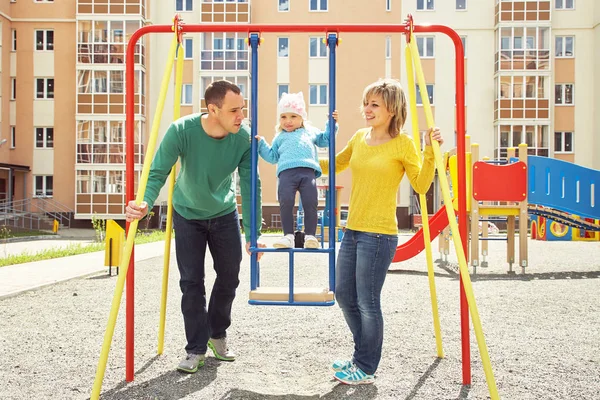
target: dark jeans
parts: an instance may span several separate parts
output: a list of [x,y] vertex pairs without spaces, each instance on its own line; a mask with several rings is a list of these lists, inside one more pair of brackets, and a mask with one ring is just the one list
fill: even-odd
[[[229,214],[209,220],[187,220],[176,212],[173,213],[177,262],[180,273],[180,286],[182,293],[181,307],[184,321],[187,344],[185,348],[188,353],[205,354],[207,350],[207,343],[210,337],[221,338],[226,336],[226,329],[231,325],[231,308],[239,282],[239,274],[242,257],[242,244],[237,210]],[[213,259],[216,278],[211,294],[207,310],[206,304],[205,275],[205,257],[207,244]]]
[[380,361],[383,341],[383,320],[380,301],[381,293],[388,269],[395,253],[398,241],[397,236],[356,231],[346,229],[341,244],[336,267],[336,299],[343,312],[344,316],[353,336],[355,347],[352,361],[367,374],[374,374]]
[[299,168],[286,169],[279,174],[278,197],[280,205],[280,212],[284,235],[290,234],[294,233],[293,223],[294,219],[293,210],[295,203],[296,192],[300,191],[300,196],[304,212],[304,227],[305,234],[314,236],[316,232],[317,222],[318,195],[315,170],[310,168]]

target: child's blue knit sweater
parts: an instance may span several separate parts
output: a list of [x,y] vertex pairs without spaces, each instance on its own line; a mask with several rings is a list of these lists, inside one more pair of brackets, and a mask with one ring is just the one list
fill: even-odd
[[[277,164],[277,168],[276,172],[277,176],[283,171],[288,169],[302,167],[311,168],[316,171],[316,177],[321,176],[322,172],[318,159],[317,146],[323,148],[328,147],[329,143],[329,125],[328,123],[324,132],[314,127],[302,127],[291,132],[287,132],[282,130],[275,138],[271,147],[263,138],[258,144],[258,150],[261,157],[268,162],[272,164]],[[336,123],[336,135],[339,127]]]

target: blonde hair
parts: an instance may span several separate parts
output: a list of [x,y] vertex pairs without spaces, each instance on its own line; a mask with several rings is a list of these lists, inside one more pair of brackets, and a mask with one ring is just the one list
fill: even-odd
[[392,115],[388,130],[389,135],[393,138],[399,135],[406,120],[407,116],[407,100],[403,88],[397,80],[389,79],[381,79],[369,85],[364,89],[362,103],[360,109],[364,116],[364,108],[368,103],[369,98],[376,96],[381,96],[385,107]]

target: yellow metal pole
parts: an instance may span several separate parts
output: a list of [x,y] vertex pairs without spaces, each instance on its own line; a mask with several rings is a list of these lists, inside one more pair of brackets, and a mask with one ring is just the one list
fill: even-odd
[[[459,266],[467,299],[482,362],[491,399],[495,400],[499,399],[499,396],[481,324],[473,291],[465,255],[462,247],[462,243],[454,210],[452,206],[448,183],[445,174],[441,173],[443,170],[443,161],[438,141],[432,141],[432,145],[439,174],[438,173],[444,201],[452,233],[452,237],[457,255],[459,260]],[[429,101],[425,78],[421,65],[416,41],[412,40],[410,43],[411,49],[415,62],[418,82],[428,127],[434,127],[434,122]]]
[[[441,330],[439,318],[438,307],[432,253],[426,196],[423,194],[419,194],[420,203],[423,228],[423,238],[425,246],[431,302],[432,311],[437,352],[437,358],[444,358],[441,334]],[[421,153],[420,136],[416,103],[416,93],[413,66],[413,60],[410,45],[405,46],[405,53],[408,82],[409,101],[412,120],[412,128],[415,145],[419,154]]]
[[[167,216],[165,236],[163,273],[160,317],[157,354],[162,354],[164,349],[164,340],[168,287],[168,281],[170,258],[172,223],[172,214],[173,210],[172,203],[173,192],[176,178],[176,166],[173,166],[170,175],[169,182],[168,201]],[[181,42],[178,47],[175,85],[174,100],[174,108],[173,119],[176,120],[180,118],[182,85],[183,77],[183,56],[184,52]]]
[[[90,399],[95,400],[99,399],[100,392],[113,336],[126,276],[133,247],[135,235],[137,231],[139,220],[134,220],[130,225],[129,232],[120,264],[120,273],[118,277],[104,339],[95,379]],[[145,160],[135,201],[138,205],[142,203],[148,179],[151,164],[156,145],[157,137],[171,73],[174,61],[177,43],[176,37],[174,38],[167,60],[167,66],[164,74],[152,127]]]

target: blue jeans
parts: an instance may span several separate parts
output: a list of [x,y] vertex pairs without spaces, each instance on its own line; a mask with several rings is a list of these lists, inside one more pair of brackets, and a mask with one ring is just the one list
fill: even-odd
[[[180,286],[182,293],[181,308],[183,315],[187,344],[185,348],[188,353],[205,354],[207,350],[207,343],[210,337],[221,338],[226,336],[226,329],[230,326],[232,305],[239,282],[239,274],[242,257],[242,244],[237,210],[229,214],[209,220],[187,220],[176,212],[173,213],[173,218],[175,233],[176,256],[180,275]],[[212,255],[216,277],[207,310],[206,304],[205,275],[205,257],[207,245]]]
[[383,319],[380,301],[381,293],[388,269],[395,253],[398,241],[397,236],[356,231],[347,229],[343,237],[337,260],[336,271],[336,299],[342,310],[347,323],[353,336],[354,344],[353,362],[367,374],[374,374],[377,369],[381,357],[383,338]]
[[278,199],[280,203],[280,213],[284,235],[294,234],[294,220],[293,209],[295,204],[296,192],[300,192],[300,196],[304,213],[304,228],[305,234],[314,236],[316,232],[318,211],[318,192],[316,182],[315,170],[310,168],[300,167],[285,170],[280,173],[278,183]]

